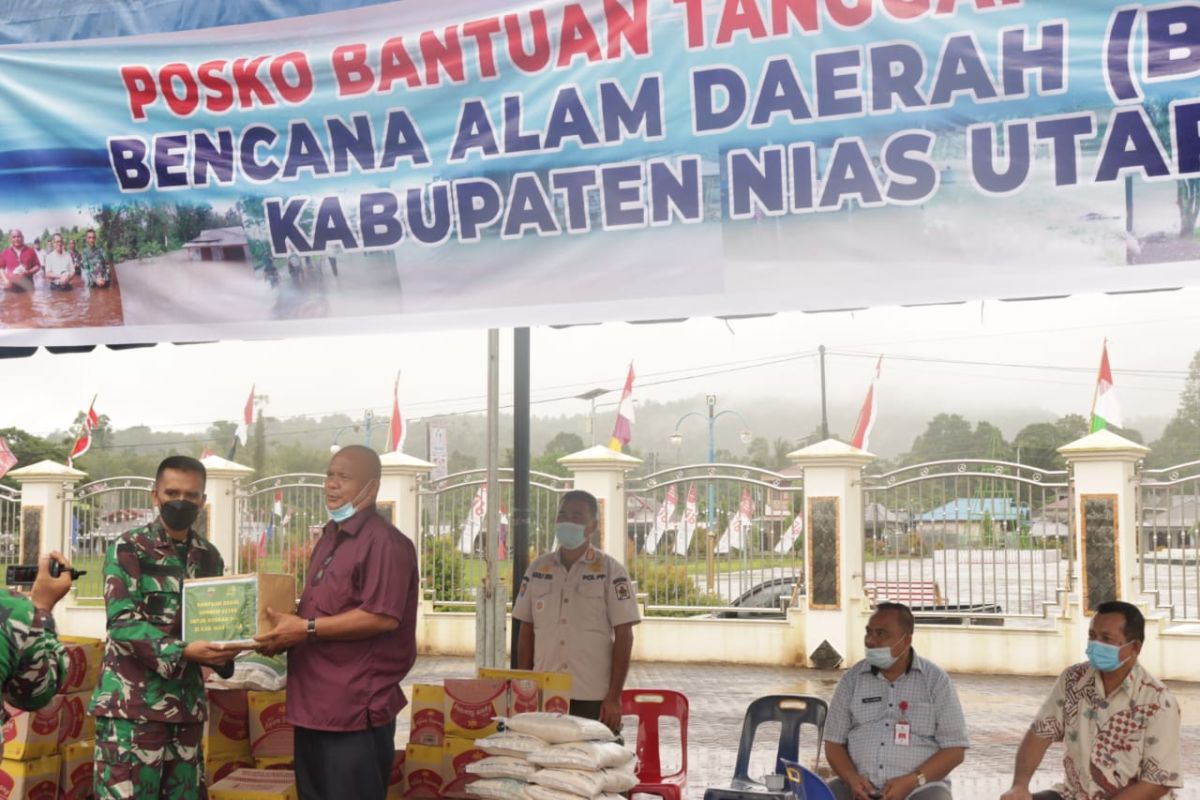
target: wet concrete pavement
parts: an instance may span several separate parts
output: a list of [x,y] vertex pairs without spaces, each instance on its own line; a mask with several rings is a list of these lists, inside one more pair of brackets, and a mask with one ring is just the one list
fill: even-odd
[[[805,693],[829,699],[841,674],[807,669],[719,664],[674,664],[635,662],[631,667],[628,687],[675,689],[689,697],[690,719],[688,731],[688,800],[700,800],[706,787],[727,785],[732,774],[744,711],[753,698],[772,693]],[[1017,747],[1028,725],[1053,684],[1054,678],[952,674],[966,715],[971,744],[965,762],[952,774],[956,799],[997,798],[1007,788]],[[1182,749],[1185,788],[1176,796],[1185,800],[1200,800],[1200,683],[1169,682],[1169,686],[1183,710]],[[474,668],[471,659],[422,655],[409,676],[407,683],[438,682],[446,677],[471,676]],[[1035,788],[1049,788],[1061,777],[1061,748],[1056,745],[1049,750],[1034,781]],[[750,772],[754,775],[766,773],[773,754],[760,734]],[[403,713],[398,723],[397,742],[407,741],[408,715]],[[815,743],[806,739],[801,741],[801,757],[807,760],[815,754]],[[664,749],[671,751],[670,736],[664,736]],[[767,737],[778,735],[766,729]]]

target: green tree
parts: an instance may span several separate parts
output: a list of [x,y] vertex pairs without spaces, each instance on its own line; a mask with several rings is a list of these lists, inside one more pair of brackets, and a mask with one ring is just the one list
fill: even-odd
[[478,468],[478,460],[473,456],[461,452],[457,450],[452,450],[449,455],[447,461],[447,469],[448,473],[454,473],[472,470]]
[[[69,450],[69,446],[40,437],[15,427],[0,428],[0,438],[5,439],[9,448],[17,459],[16,468],[32,465],[43,460],[49,460],[64,464]],[[7,485],[16,486],[15,482],[9,477],[5,477],[2,482]]]
[[904,461],[909,464],[948,459],[967,458],[972,457],[976,443],[969,421],[957,414],[940,413],[927,422],[927,429],[915,439],[912,448]]
[[544,449],[544,453],[556,453],[560,455],[564,455],[578,452],[584,449],[584,443],[582,438],[577,434],[569,432],[559,431],[547,444]]

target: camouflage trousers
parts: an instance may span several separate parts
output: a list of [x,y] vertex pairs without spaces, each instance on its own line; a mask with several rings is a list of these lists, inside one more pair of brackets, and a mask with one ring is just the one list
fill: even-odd
[[157,722],[139,722],[98,716],[96,727],[93,788],[96,800],[207,800],[203,763],[201,723],[176,724]]

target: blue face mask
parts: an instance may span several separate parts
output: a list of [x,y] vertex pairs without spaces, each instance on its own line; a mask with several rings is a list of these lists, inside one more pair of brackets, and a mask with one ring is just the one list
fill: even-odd
[[331,519],[339,523],[343,522],[351,518],[355,512],[355,506],[353,502],[348,502],[343,505],[335,509],[329,511]]
[[876,647],[874,648],[866,648],[865,655],[866,661],[872,666],[881,670],[885,670],[893,666],[899,658],[891,653],[891,647]]
[[586,531],[585,526],[577,523],[565,522],[556,522],[555,529],[555,535],[557,540],[561,547],[570,550],[575,549],[583,545],[586,540]]
[[1122,661],[1119,654],[1121,646],[1112,645],[1093,640],[1088,643],[1086,652],[1090,665],[1100,672],[1112,672],[1121,668],[1128,659]]

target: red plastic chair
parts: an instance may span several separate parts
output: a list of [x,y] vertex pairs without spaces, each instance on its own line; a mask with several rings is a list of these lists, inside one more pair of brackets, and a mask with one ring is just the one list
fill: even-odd
[[[630,794],[642,793],[656,795],[668,800],[682,800],[687,781],[687,751],[688,700],[684,694],[670,690],[625,689],[622,694],[622,715],[638,716],[638,727],[636,745],[638,785],[631,790]],[[660,754],[660,722],[662,718],[673,718],[679,721],[682,753],[680,770],[663,775]]]

